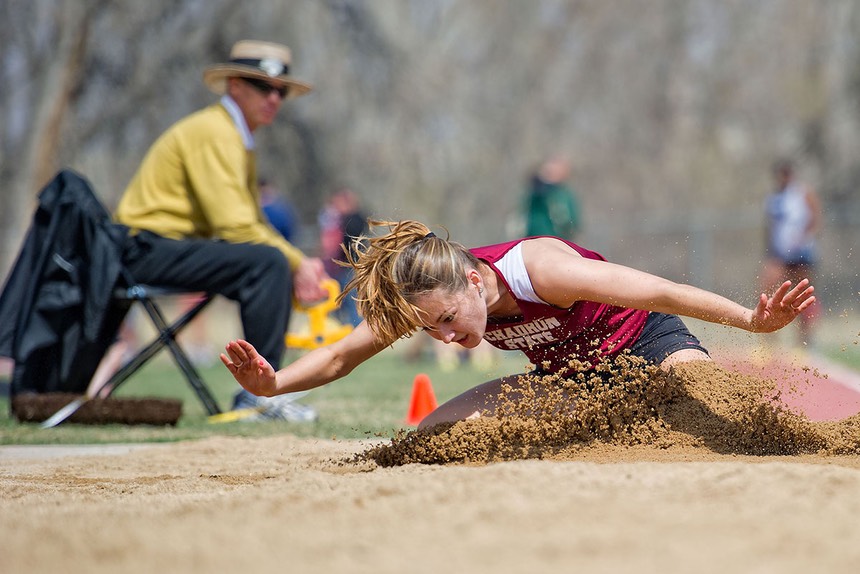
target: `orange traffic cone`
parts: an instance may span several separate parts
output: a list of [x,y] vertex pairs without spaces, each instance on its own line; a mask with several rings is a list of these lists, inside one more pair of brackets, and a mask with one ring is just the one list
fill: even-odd
[[422,373],[417,375],[414,380],[413,389],[406,421],[410,425],[418,425],[425,416],[437,408],[437,401],[428,375]]

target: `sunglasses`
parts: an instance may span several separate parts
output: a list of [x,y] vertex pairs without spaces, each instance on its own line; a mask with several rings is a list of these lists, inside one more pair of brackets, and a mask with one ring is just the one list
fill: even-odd
[[284,99],[287,95],[289,91],[287,86],[275,86],[270,84],[263,80],[252,78],[242,77],[241,79],[252,86],[263,95],[267,97],[273,92],[277,93],[281,99]]

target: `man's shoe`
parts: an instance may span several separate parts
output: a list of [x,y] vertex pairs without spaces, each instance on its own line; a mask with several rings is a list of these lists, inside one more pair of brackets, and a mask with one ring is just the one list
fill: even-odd
[[268,420],[283,420],[293,422],[314,422],[319,418],[316,410],[309,406],[297,403],[295,400],[307,393],[294,393],[272,397],[258,397],[243,389],[234,396],[233,410],[256,409],[260,412],[240,419],[249,422]]
[[292,422],[313,422],[318,419],[318,415],[315,409],[307,405],[300,404],[286,394],[278,397],[266,398],[269,405],[261,414],[264,418],[279,420],[284,420]]

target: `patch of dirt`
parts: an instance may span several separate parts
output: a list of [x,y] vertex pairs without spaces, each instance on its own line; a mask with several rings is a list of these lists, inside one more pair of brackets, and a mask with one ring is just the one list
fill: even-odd
[[[84,424],[115,424],[138,425],[142,424],[160,426],[168,425],[175,426],[182,414],[182,402],[174,399],[152,398],[94,398],[85,402],[66,420],[73,423]],[[82,396],[68,393],[22,393],[12,398],[12,411],[18,422],[40,422],[45,421],[65,406]]]

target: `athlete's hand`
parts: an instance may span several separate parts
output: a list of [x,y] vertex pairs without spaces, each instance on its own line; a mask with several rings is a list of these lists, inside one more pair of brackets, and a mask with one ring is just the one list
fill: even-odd
[[220,359],[241,386],[252,394],[260,396],[273,396],[276,392],[276,385],[275,370],[266,359],[261,356],[251,344],[244,340],[229,341],[226,347],[227,355],[220,353]]
[[806,278],[793,287],[790,281],[785,281],[775,292],[772,296],[762,293],[758,304],[753,311],[750,323],[752,332],[769,333],[777,330],[789,324],[815,301],[814,288]]

